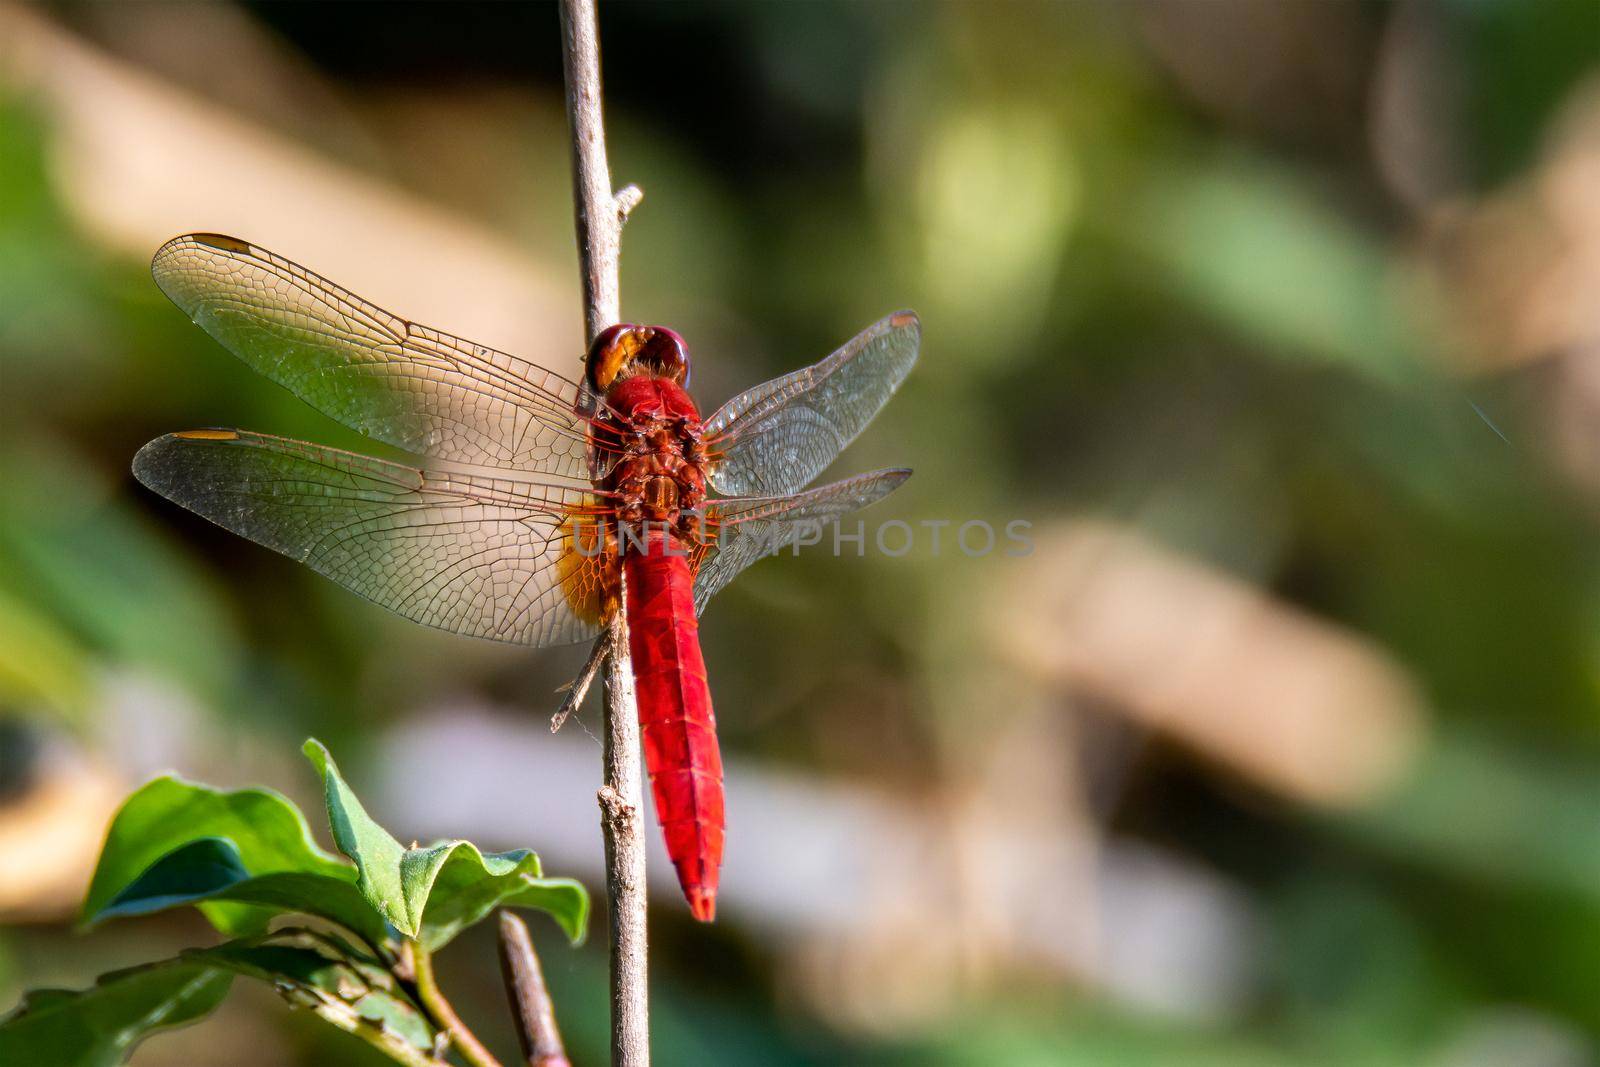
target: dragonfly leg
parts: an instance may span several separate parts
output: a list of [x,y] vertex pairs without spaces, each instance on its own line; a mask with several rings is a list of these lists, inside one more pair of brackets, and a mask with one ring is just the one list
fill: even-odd
[[587,660],[577,676],[567,688],[567,695],[551,720],[551,733],[557,732],[574,711],[581,705],[610,647],[611,631],[609,627],[596,639]]

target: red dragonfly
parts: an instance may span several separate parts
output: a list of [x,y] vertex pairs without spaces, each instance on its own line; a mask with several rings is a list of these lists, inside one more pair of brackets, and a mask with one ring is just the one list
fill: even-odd
[[132,469],[144,485],[235,533],[296,559],[355,592],[412,620],[460,634],[543,648],[600,637],[619,610],[628,624],[646,763],[669,854],[695,918],[713,919],[725,833],[722,770],[697,618],[711,598],[749,565],[815,527],[886,496],[909,476],[909,470],[886,468],[806,491],[805,487],[859,434],[909,373],[917,357],[921,324],[910,310],[884,317],[820,362],[744,392],[704,420],[687,392],[689,353],[681,337],[667,328],[621,324],[605,330],[589,349],[583,380],[574,382],[534,363],[404,320],[274,253],[233,237],[194,233],[167,242],[153,258],[157,284],[195,322],[248,365],[347,427],[426,460],[425,466],[398,463],[291,439],[231,429],[196,430],[163,436],[140,449]]

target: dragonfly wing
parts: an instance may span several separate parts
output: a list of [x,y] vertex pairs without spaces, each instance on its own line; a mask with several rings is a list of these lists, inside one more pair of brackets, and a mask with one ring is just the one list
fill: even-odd
[[915,362],[920,341],[920,321],[914,312],[901,311],[880,320],[819,363],[756,387],[729,401],[705,423],[706,436],[717,459],[709,481],[718,492],[732,496],[794,494],[812,481],[863,430],[907,376]]
[[577,413],[578,385],[530,362],[402,319],[296,264],[242,240],[215,234],[192,234],[173,239],[156,252],[151,270],[160,288],[203,329],[251,367],[331,417],[364,434],[410,452],[450,460],[584,478],[588,470],[588,422]]
[[709,524],[719,532],[715,542],[697,571],[694,589],[697,613],[703,612],[712,597],[754,562],[793,544],[802,533],[816,531],[844,515],[879,500],[904,483],[912,471],[904,469],[881,469],[790,496],[729,498],[712,501],[707,507]]
[[343,586],[407,618],[451,632],[532,646],[571,643],[599,633],[598,618],[582,605],[593,602],[602,560],[580,558],[570,537],[573,517],[595,511],[584,489],[430,472],[295,440],[232,430],[210,430],[166,435],[146,445],[134,459],[134,473],[146,486],[225,528],[300,561]]

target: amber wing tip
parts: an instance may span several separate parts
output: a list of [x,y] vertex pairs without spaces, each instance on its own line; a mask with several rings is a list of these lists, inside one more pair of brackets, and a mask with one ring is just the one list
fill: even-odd
[[200,429],[196,430],[179,431],[169,435],[175,438],[184,440],[227,441],[237,440],[241,437],[237,431],[226,429]]
[[228,235],[209,232],[197,232],[184,235],[176,240],[185,240],[190,242],[208,246],[225,252],[246,253],[250,251],[253,246],[248,241]]

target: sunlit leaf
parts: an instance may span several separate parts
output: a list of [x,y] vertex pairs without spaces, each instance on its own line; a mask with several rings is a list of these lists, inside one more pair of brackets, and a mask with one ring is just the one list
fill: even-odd
[[177,848],[150,867],[89,920],[93,921],[146,914],[173,907],[217,900],[248,905],[276,914],[295,913],[317,916],[342,925],[375,947],[388,939],[387,925],[349,878],[299,871],[283,871],[252,876],[232,842],[221,838],[203,838]]
[[[174,850],[204,838],[225,839],[234,849],[239,866],[253,877],[289,871],[349,883],[356,879],[352,867],[318,848],[300,811],[284,797],[264,788],[226,792],[173,777],[161,777],[140,788],[123,805],[112,822],[82,910],[84,919],[96,919],[133,883]],[[260,908],[219,899],[201,904],[201,909],[222,932],[232,935],[256,933],[263,929],[266,915]]]
[[359,872],[358,886],[372,905],[399,930],[430,948],[440,947],[501,903],[538,908],[550,914],[574,942],[583,938],[589,901],[583,887],[571,879],[542,879],[538,856],[525,849],[485,855],[469,842],[457,840],[438,842],[426,847],[406,848],[372,818],[343,779],[324,745],[309,739],[303,749],[323,777],[330,822],[337,847],[355,863]]

